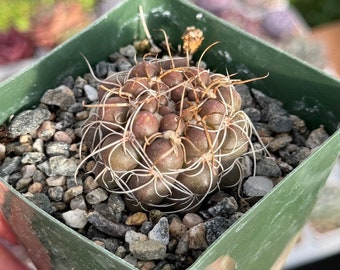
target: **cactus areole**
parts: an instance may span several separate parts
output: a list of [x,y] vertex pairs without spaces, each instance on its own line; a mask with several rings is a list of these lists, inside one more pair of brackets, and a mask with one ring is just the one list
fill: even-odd
[[[110,191],[124,194],[126,202],[131,211],[158,209],[165,212],[178,212],[195,211],[209,194],[225,186],[224,179],[232,169],[242,170],[238,164],[239,158],[251,149],[252,124],[247,116],[241,109],[241,98],[234,86],[242,81],[232,79],[226,75],[215,73],[200,67],[200,61],[195,65],[191,65],[191,56],[201,44],[203,36],[200,30],[189,26],[183,36],[183,57],[171,55],[168,48],[169,58],[151,57],[147,55],[127,72],[116,73],[101,83],[98,90],[99,102],[88,106],[93,107],[90,116],[83,126],[81,143],[90,148],[90,154],[83,158],[81,166],[87,161],[94,160],[96,164],[92,170],[98,182]],[[242,179],[236,179],[237,184]]]

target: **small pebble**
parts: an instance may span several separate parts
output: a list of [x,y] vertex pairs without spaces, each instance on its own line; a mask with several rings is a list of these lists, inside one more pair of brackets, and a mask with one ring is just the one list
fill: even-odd
[[6,157],[6,148],[5,144],[1,143],[0,144],[0,161],[3,161]]
[[126,225],[139,226],[141,226],[146,220],[147,222],[147,217],[146,213],[142,212],[136,212],[127,217],[127,218],[125,222]]
[[117,257],[122,258],[125,256],[126,256],[126,252],[127,252],[125,247],[123,246],[118,246],[115,252],[114,253]]
[[68,203],[75,197],[82,194],[83,192],[83,186],[81,185],[67,189],[64,193],[63,200],[66,203]]
[[86,211],[79,209],[73,209],[75,210],[70,210],[66,212],[63,213],[62,216],[66,224],[72,228],[79,229],[81,229],[85,227],[87,223],[86,212]]
[[20,144],[32,144],[33,140],[31,135],[27,134],[25,135],[21,135],[19,139]]
[[251,90],[252,95],[256,101],[263,109],[268,107],[269,104],[276,103],[280,102],[266,95],[262,92],[254,88],[251,88],[250,92]]
[[268,148],[270,151],[274,152],[285,147],[292,141],[292,137],[286,133],[283,133],[278,135],[269,143]]
[[250,119],[251,121],[256,122],[260,121],[261,119],[261,113],[258,109],[250,107],[249,108],[245,108],[244,111]]
[[270,117],[270,118],[268,121],[268,125],[271,130],[278,133],[289,132],[293,129],[293,123],[289,116],[273,115],[275,116]]
[[48,194],[51,200],[58,202],[58,201],[62,201],[64,193],[64,190],[62,186],[56,186],[54,187],[50,187],[48,190]]
[[64,131],[56,131],[53,137],[53,140],[56,142],[63,142],[69,145],[72,144],[73,140],[70,136],[70,135],[68,134]]
[[118,194],[111,193],[108,200],[108,205],[112,208],[113,212],[118,213],[120,213],[124,211],[125,209],[125,205],[124,201],[120,195]]
[[86,83],[87,85],[87,81],[83,78],[81,76],[77,76],[77,77],[74,83],[74,88],[78,88],[83,89],[85,85]]
[[52,175],[49,163],[48,161],[45,161],[41,163],[36,165],[37,167],[40,171],[48,176],[52,176]]
[[22,178],[17,182],[15,187],[17,190],[21,190],[29,187],[27,186],[32,182],[32,178],[28,177],[30,178]]
[[203,222],[203,220],[198,214],[192,213],[187,213],[183,218],[183,224],[188,228],[190,228]]
[[46,181],[47,185],[52,186],[50,187],[57,186],[61,186],[65,185],[66,181],[66,177],[64,176],[53,176],[46,178]]
[[85,199],[82,195],[79,195],[75,197],[70,201],[70,207],[73,211],[75,209],[79,209],[87,211],[88,209],[87,210],[87,205]]
[[30,164],[22,166],[21,170],[20,170],[22,174],[23,179],[24,178],[33,177],[34,174],[36,170],[36,166],[33,164]]
[[132,226],[128,226],[124,224],[111,221],[107,219],[98,212],[96,211],[92,211],[94,212],[90,212],[87,216],[88,221],[93,225],[100,231],[114,237],[124,237],[125,233],[133,228]]
[[261,176],[265,176],[271,178],[276,178],[281,176],[281,172],[280,168],[277,164],[275,160],[271,158],[265,158],[257,162],[256,167],[256,175]]
[[177,217],[174,217],[171,221],[170,225],[169,226],[169,232],[171,236],[178,240],[180,240],[183,236],[186,233],[187,229],[186,225]]
[[58,106],[64,109],[70,106],[76,102],[75,97],[73,91],[65,85],[61,85],[57,87],[58,88],[48,90],[46,91],[40,100],[40,102],[49,105],[53,105]]
[[33,196],[27,196],[28,199],[40,208],[49,214],[52,214],[55,210],[55,209],[52,205],[48,197],[48,196],[43,193],[35,193],[31,195]]
[[77,113],[76,112],[75,118],[77,121],[81,121],[85,120],[89,117],[89,113],[91,112],[88,111],[81,111]]
[[49,158],[49,165],[51,172],[52,175],[56,175],[73,176],[78,166],[78,162],[79,161],[74,158],[68,158],[64,156],[53,156]]
[[223,217],[214,217],[210,219],[206,221],[205,220],[206,234],[206,239],[209,246],[211,244],[219,237],[232,225],[232,221]]
[[146,235],[142,233],[136,232],[134,230],[130,230],[126,232],[125,237],[125,242],[130,243],[134,241],[144,241],[148,240],[148,239],[147,235]]
[[189,236],[187,232],[183,234],[183,235],[180,239],[177,245],[175,252],[175,254],[180,255],[184,255],[188,253],[189,247]]
[[24,164],[35,164],[43,162],[46,158],[45,154],[40,152],[28,152],[23,154],[21,161]]
[[42,123],[46,120],[50,119],[51,113],[47,110],[39,107],[33,110],[27,110],[23,111],[15,116],[10,123],[8,128],[8,132],[13,136],[16,137],[21,135],[30,134],[36,131]]
[[84,189],[84,193],[86,194],[95,189],[98,188],[98,182],[91,176],[87,176],[84,181],[83,185]]
[[136,267],[137,266],[137,262],[138,262],[136,257],[131,254],[127,254],[124,258],[124,261],[128,262],[129,264]]
[[64,142],[58,142],[54,141],[56,142],[49,142],[46,146],[46,154],[51,157],[53,156],[57,156],[61,155],[67,157],[71,156],[70,155],[69,150],[69,144],[68,144]]
[[100,241],[104,244],[104,248],[113,253],[116,251],[119,245],[119,241],[117,239],[111,238],[93,238],[92,240],[96,241]]
[[154,240],[148,240],[144,241],[135,241],[130,243],[129,246],[130,251],[135,258],[142,260],[161,260],[165,258],[166,256],[166,245],[165,245],[158,241]]
[[323,126],[321,126],[321,127],[312,131],[309,135],[305,143],[308,148],[313,149],[319,146],[329,138],[329,136],[325,130]]
[[97,89],[96,89],[92,86],[88,84],[87,83],[84,87],[85,94],[88,99],[92,102],[96,101],[97,99],[98,101],[98,93]]
[[75,82],[74,78],[70,75],[71,76],[67,76],[63,81],[62,84],[70,88],[73,88]]
[[155,269],[155,265],[156,265],[154,261],[138,261],[136,266],[138,269],[145,270],[150,270]]
[[135,56],[137,52],[134,46],[132,45],[128,45],[124,47],[122,47],[119,49],[119,53],[124,56],[131,58],[135,57]]
[[188,231],[188,245],[189,249],[194,249],[205,250],[208,246],[206,238],[206,229],[204,224],[202,223],[201,223],[191,227]]
[[88,193],[85,197],[87,203],[92,204],[97,204],[106,200],[108,197],[107,191],[106,191],[102,188],[96,188]]
[[39,182],[35,182],[29,186],[28,191],[28,192],[33,194],[36,193],[42,192],[43,188],[43,184]]
[[158,241],[165,245],[167,245],[169,242],[169,226],[168,221],[166,217],[163,217],[159,219],[159,220],[148,234],[149,239]]
[[43,153],[44,151],[44,142],[41,138],[37,138],[34,142],[32,146],[33,148],[33,150]]
[[242,100],[241,109],[244,109],[252,106],[253,100],[253,98],[250,93],[249,87],[245,84],[240,84],[235,86],[236,91],[240,94]]
[[215,205],[209,208],[208,211],[211,215],[215,217],[216,216],[227,217],[235,213],[235,212],[238,208],[238,206],[237,202],[234,197],[230,197],[225,197]]
[[273,183],[271,179],[267,177],[263,176],[253,176],[255,177],[250,177],[246,180],[244,184],[243,183],[244,192],[247,196],[254,197],[259,196],[263,196],[270,192],[273,187]]
[[3,162],[0,167],[0,175],[1,177],[5,177],[6,175],[10,175],[14,172],[20,169],[21,161],[21,157],[17,156],[16,156],[12,158],[11,157],[7,157]]
[[38,130],[37,128],[37,134],[38,138],[42,139],[43,141],[47,141],[51,139],[54,135],[56,130],[55,124],[50,121],[44,121],[39,128]]
[[145,234],[148,234],[150,232],[154,225],[154,223],[150,221],[145,221],[142,225],[140,229],[141,232]]
[[43,172],[38,169],[36,170],[35,171],[35,172],[32,177],[34,182],[38,182],[44,184],[45,186],[46,180],[46,176]]
[[26,144],[20,144],[15,146],[14,150],[15,154],[20,156],[21,155],[25,153],[32,152],[33,150],[33,148],[31,144],[24,143]]

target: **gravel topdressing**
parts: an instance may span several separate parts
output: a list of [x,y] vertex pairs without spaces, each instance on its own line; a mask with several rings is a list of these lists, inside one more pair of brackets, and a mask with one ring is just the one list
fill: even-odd
[[[8,125],[0,128],[11,134],[11,138],[0,138],[0,176],[35,204],[54,217],[109,251],[140,269],[185,269],[193,263],[207,247],[211,244],[255,203],[264,196],[316,148],[329,137],[323,127],[310,131],[299,117],[288,113],[281,102],[265,95],[258,89],[249,88],[246,84],[237,85],[236,89],[242,98],[242,108],[252,121],[260,138],[267,147],[268,155],[254,135],[252,139],[255,151],[256,169],[253,154],[245,155],[242,161],[244,176],[243,182],[231,188],[219,191],[208,197],[198,211],[180,214],[165,214],[158,210],[132,213],[127,208],[121,195],[109,192],[95,181],[95,175],[88,173],[94,167],[94,160],[89,160],[79,172],[75,180],[74,175],[80,162],[79,153],[82,123],[89,117],[90,109],[81,105],[95,103],[98,98],[97,88],[99,84],[89,72],[81,77],[68,76],[60,86],[46,91],[36,108],[24,111],[15,116]],[[136,52],[134,46],[129,45],[110,55],[109,60],[98,63],[94,68],[96,76],[102,79],[116,72],[129,70],[135,63],[134,56]],[[83,146],[82,153],[86,154],[90,150]]]

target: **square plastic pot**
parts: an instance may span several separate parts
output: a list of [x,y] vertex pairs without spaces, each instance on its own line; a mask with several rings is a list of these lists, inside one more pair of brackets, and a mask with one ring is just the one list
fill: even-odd
[[[80,53],[84,53],[92,65],[104,59],[112,52],[134,41],[145,37],[138,13],[138,6],[142,4],[148,26],[156,40],[163,39],[160,28],[166,31],[173,45],[181,43],[180,38],[186,27],[193,25],[203,30],[205,39],[201,50],[217,40],[221,42],[208,51],[204,58],[210,68],[225,73],[226,67],[229,73],[238,72],[238,77],[243,79],[262,76],[269,73],[268,78],[256,82],[251,85],[267,94],[282,101],[289,112],[300,116],[312,130],[322,124],[332,136],[315,152],[291,173],[264,198],[253,207],[204,252],[202,256],[192,265],[191,269],[203,269],[221,256],[228,255],[235,260],[239,269],[270,269],[291,239],[299,232],[309,215],[339,153],[340,145],[340,134],[338,130],[340,119],[340,81],[270,46],[196,7],[183,0],[162,1],[156,0],[129,0],[122,3],[69,41],[56,48],[49,54],[19,74],[2,83],[0,87],[0,124],[5,122],[11,115],[37,104],[44,91],[57,86],[68,75],[81,75],[89,71]],[[43,269],[133,269],[131,265],[98,246],[39,209],[6,183],[0,180],[0,208],[21,242],[25,246],[36,265]]]

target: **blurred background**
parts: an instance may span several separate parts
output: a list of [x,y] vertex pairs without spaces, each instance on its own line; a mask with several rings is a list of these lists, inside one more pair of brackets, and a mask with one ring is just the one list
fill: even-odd
[[[339,48],[340,36],[340,0],[191,0],[187,0],[194,4],[200,6],[224,20],[321,69],[335,77],[340,78],[340,52]],[[117,5],[123,0],[0,0],[0,82],[14,74],[44,55]],[[285,268],[290,269],[339,269],[340,257],[340,165],[338,161],[323,193],[299,239],[288,258]]]
[[[209,0],[188,0],[252,34],[257,36],[310,63],[338,77],[340,73],[340,54],[337,49],[340,35],[340,4],[338,0]],[[70,37],[115,6],[123,0],[0,0],[0,81],[8,77]]]

